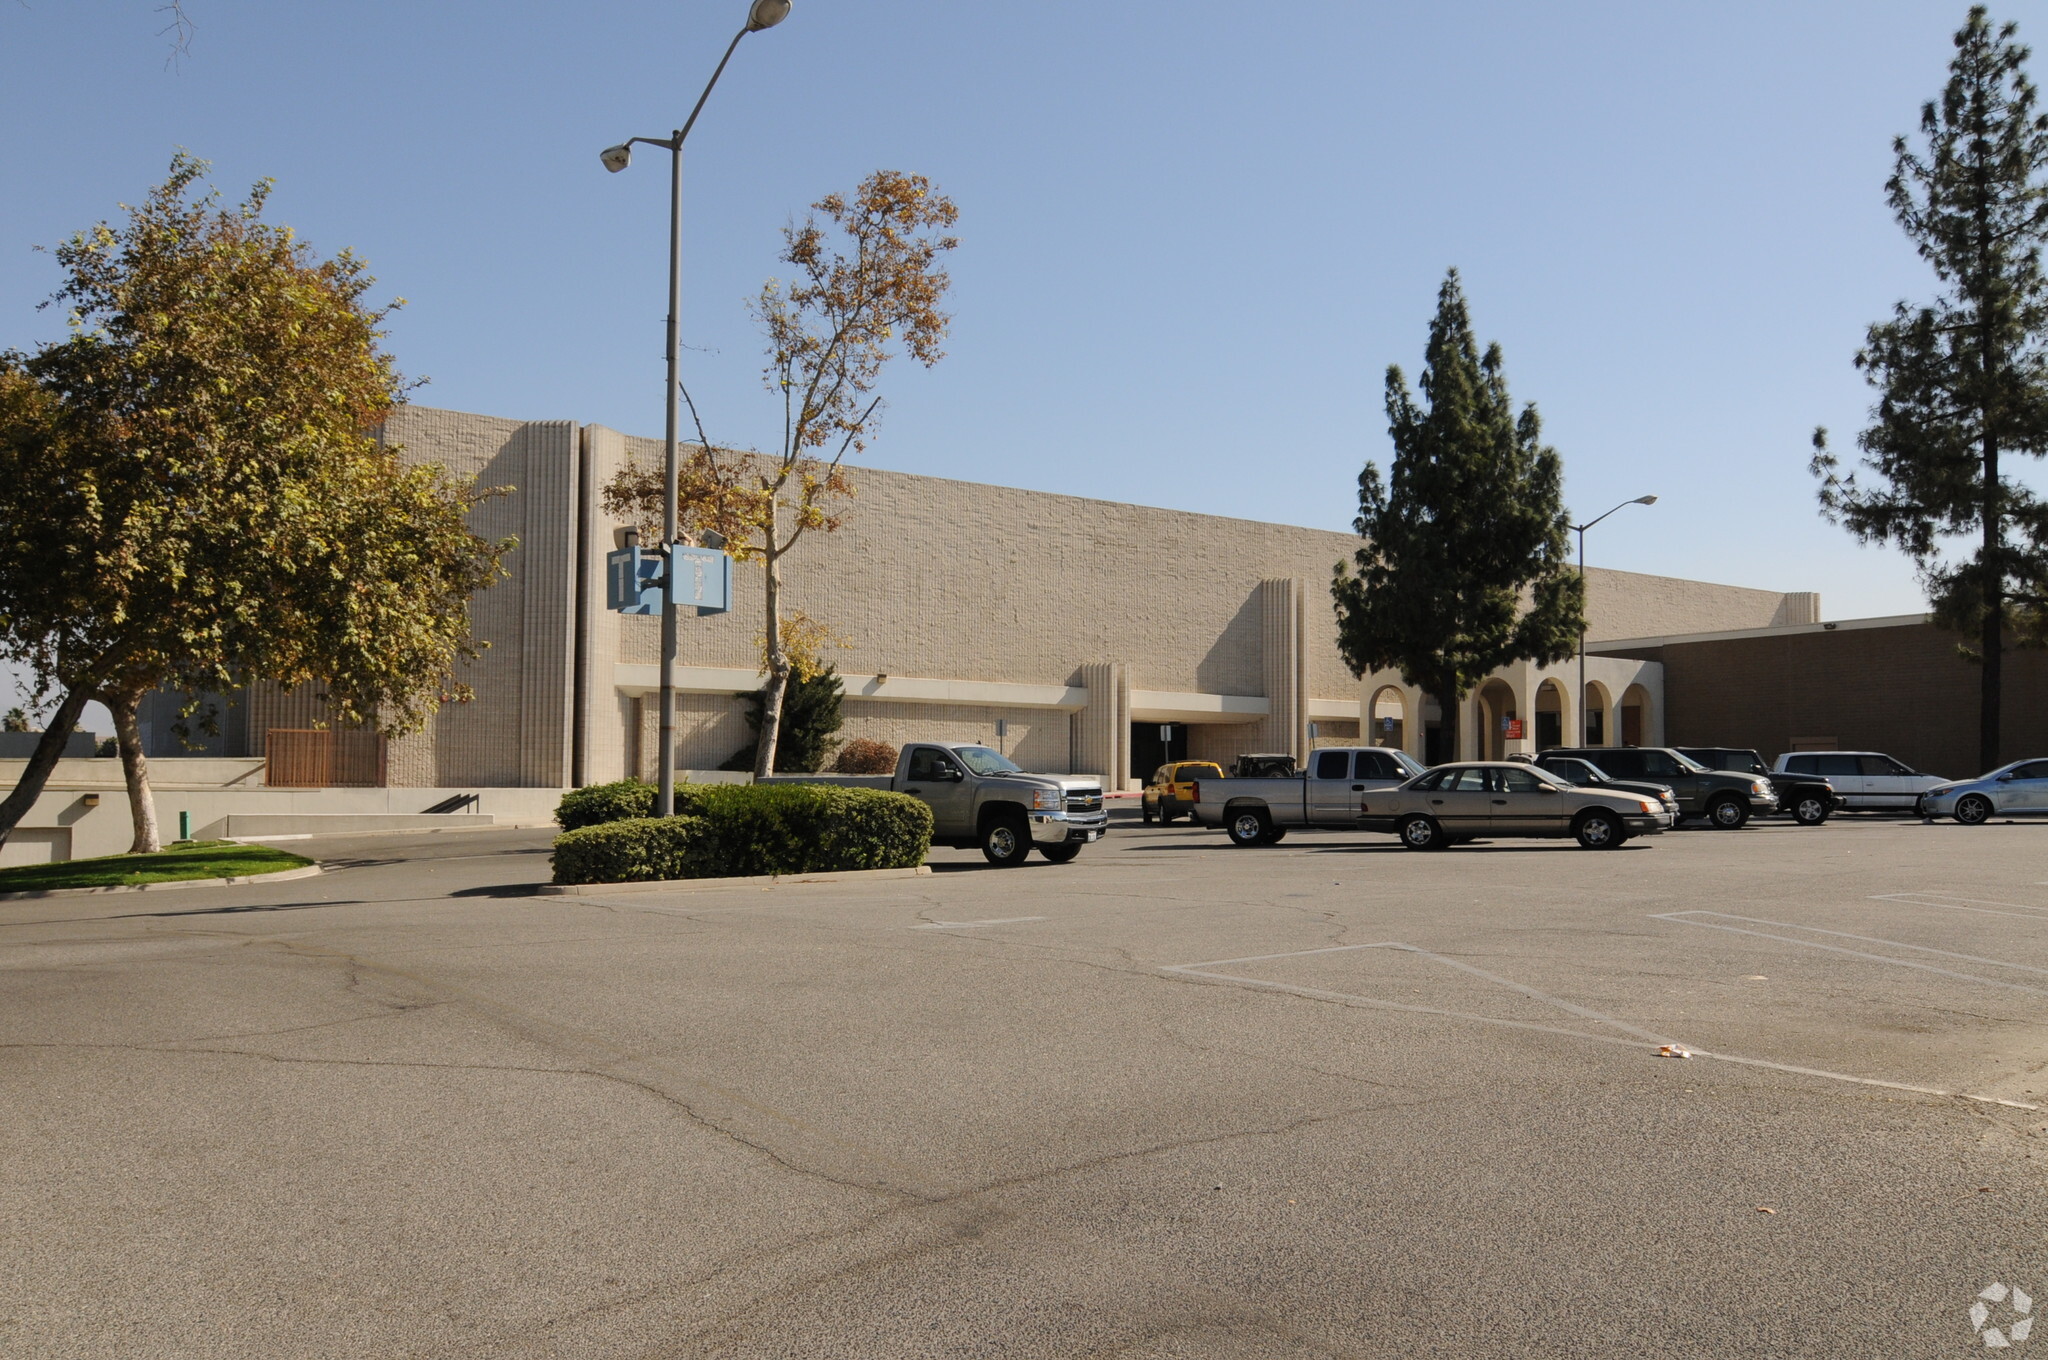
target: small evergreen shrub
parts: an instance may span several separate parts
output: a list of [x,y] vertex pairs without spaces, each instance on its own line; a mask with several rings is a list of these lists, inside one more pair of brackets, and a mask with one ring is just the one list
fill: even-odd
[[677,786],[677,816],[666,819],[637,817],[580,826],[556,838],[554,862],[556,883],[599,883],[916,867],[928,853],[933,826],[929,807],[915,798],[879,790],[802,784]]
[[838,753],[833,766],[834,773],[857,775],[894,774],[899,758],[899,749],[884,742],[861,738],[856,738],[847,742]]
[[[773,773],[814,773],[821,770],[835,743],[833,736],[844,724],[841,708],[843,684],[834,667],[828,665],[812,675],[793,674],[786,684]],[[744,696],[749,704],[745,718],[753,739],[719,767],[724,770],[750,771],[755,768],[760,730],[765,719],[765,692],[755,691]]]
[[700,870],[704,850],[703,819],[690,816],[677,816],[664,819],[645,817],[600,823],[569,831],[556,838],[553,858],[555,883],[599,883],[666,880],[713,876]]

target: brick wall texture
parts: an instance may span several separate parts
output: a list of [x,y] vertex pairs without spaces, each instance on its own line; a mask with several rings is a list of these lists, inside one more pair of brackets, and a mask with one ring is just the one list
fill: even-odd
[[[1327,586],[1333,565],[1357,546],[1347,534],[862,468],[840,532],[809,535],[784,562],[785,600],[848,641],[828,655],[844,675],[1085,688],[1080,708],[848,698],[843,738],[996,740],[996,721],[1008,722],[1005,750],[1036,767],[1120,775],[1131,760],[1131,692],[1264,697],[1269,711],[1262,719],[1192,726],[1189,754],[1224,760],[1243,750],[1304,750],[1312,701],[1357,702],[1361,686],[1339,659]],[[653,772],[657,748],[655,704],[643,686],[623,685],[617,667],[659,662],[659,619],[616,615],[604,608],[604,558],[621,526],[601,512],[600,489],[627,461],[659,466],[660,442],[567,421],[527,422],[410,406],[393,414],[383,436],[410,460],[431,461],[510,492],[479,507],[471,520],[480,533],[520,540],[506,564],[511,575],[472,602],[475,633],[490,647],[466,673],[475,701],[445,708],[425,731],[389,743],[389,781],[408,786],[558,786]],[[1761,627],[1803,619],[1809,597],[1593,569],[1588,581],[1594,639]],[[758,665],[763,613],[761,567],[741,563],[731,614],[681,620],[678,665],[751,671]],[[739,699],[727,693],[685,693],[678,700],[678,767],[713,768],[746,741]],[[303,697],[269,696],[250,728],[276,716],[305,721]]]
[[[1803,630],[1770,636],[1701,640],[1607,653],[1661,661],[1664,667],[1667,741],[1680,745],[1722,745],[1758,749],[1768,761],[1783,752],[1821,740],[1842,749],[1883,751],[1922,771],[1957,779],[1978,774],[1979,668],[1958,656],[1959,636],[1923,623],[1893,626]],[[2002,762],[2048,754],[2048,652],[2007,652],[2003,671]]]

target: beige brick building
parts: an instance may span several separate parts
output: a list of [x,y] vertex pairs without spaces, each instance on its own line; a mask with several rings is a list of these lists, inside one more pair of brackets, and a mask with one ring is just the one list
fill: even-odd
[[[857,496],[839,533],[809,536],[785,563],[786,599],[849,641],[833,655],[846,689],[844,737],[973,739],[999,746],[1028,768],[1102,774],[1122,783],[1165,755],[1222,758],[1359,738],[1362,720],[1376,719],[1373,738],[1428,752],[1430,702],[1392,676],[1353,677],[1338,656],[1328,585],[1334,564],[1356,548],[1352,535],[869,469],[856,469]],[[661,444],[594,425],[519,421],[410,406],[393,415],[384,436],[409,456],[512,490],[476,512],[479,532],[519,538],[508,578],[475,601],[476,633],[491,645],[469,676],[476,701],[443,709],[425,732],[392,741],[377,762],[391,787],[558,787],[654,773],[659,621],[606,610],[603,566],[621,528],[603,515],[598,491],[630,459],[658,465]],[[762,615],[760,567],[740,564],[731,614],[681,621],[678,768],[715,768],[746,742],[741,692],[757,689]],[[1815,618],[1814,598],[1595,569],[1589,575],[1590,636],[1596,640],[1786,626]],[[1463,754],[1533,748],[1542,727],[1573,737],[1574,666],[1511,668],[1470,699]],[[1607,741],[1662,733],[1662,667],[1656,660],[1602,657],[1588,671]],[[258,693],[232,705],[218,754],[262,756],[271,730],[312,726],[319,712],[303,697]]]

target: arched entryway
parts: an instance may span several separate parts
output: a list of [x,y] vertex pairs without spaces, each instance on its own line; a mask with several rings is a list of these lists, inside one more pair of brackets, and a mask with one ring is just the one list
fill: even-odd
[[1389,685],[1378,689],[1370,699],[1367,712],[1367,730],[1363,735],[1364,743],[1406,750],[1408,727],[1405,697],[1399,688]]
[[1598,681],[1589,681],[1585,687],[1585,728],[1583,744],[1590,746],[1612,745],[1611,699],[1607,689]]
[[1534,743],[1538,751],[1566,745],[1576,740],[1566,690],[1557,680],[1544,680],[1537,689],[1534,705]]
[[1510,740],[1521,736],[1518,726],[1522,718],[1515,692],[1509,684],[1499,679],[1489,679],[1482,684],[1474,697],[1475,735],[1477,739],[1473,745],[1479,760],[1503,760]]
[[1620,707],[1620,745],[1637,746],[1645,744],[1653,730],[1653,716],[1649,692],[1641,684],[1632,684],[1625,690]]

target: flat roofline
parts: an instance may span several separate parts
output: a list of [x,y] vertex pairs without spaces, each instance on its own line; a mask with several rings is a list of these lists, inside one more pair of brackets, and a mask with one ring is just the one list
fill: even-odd
[[[1276,531],[1321,534],[1356,545],[1355,533],[1276,521],[1256,520],[1173,506],[1154,505],[1141,502],[1123,502],[1059,491],[981,482],[864,464],[851,464],[855,473],[872,473],[962,487],[999,490],[1115,508],[1121,508],[1247,525]],[[661,438],[634,434],[599,422],[581,422],[572,420],[530,421],[408,402],[410,409],[522,424],[562,424],[584,429],[602,429],[631,440],[658,444]],[[1677,581],[1781,597],[1802,592],[1787,591],[1595,566],[1588,568],[1588,573],[1641,579]],[[684,447],[695,446],[698,441],[682,440]]]
[[1585,650],[1589,654],[1628,649],[1638,649],[1685,643],[1808,634],[1837,631],[1915,626],[1931,622],[1931,615],[1922,613],[1813,623],[1780,625],[1757,628],[1626,639],[1588,640]]

